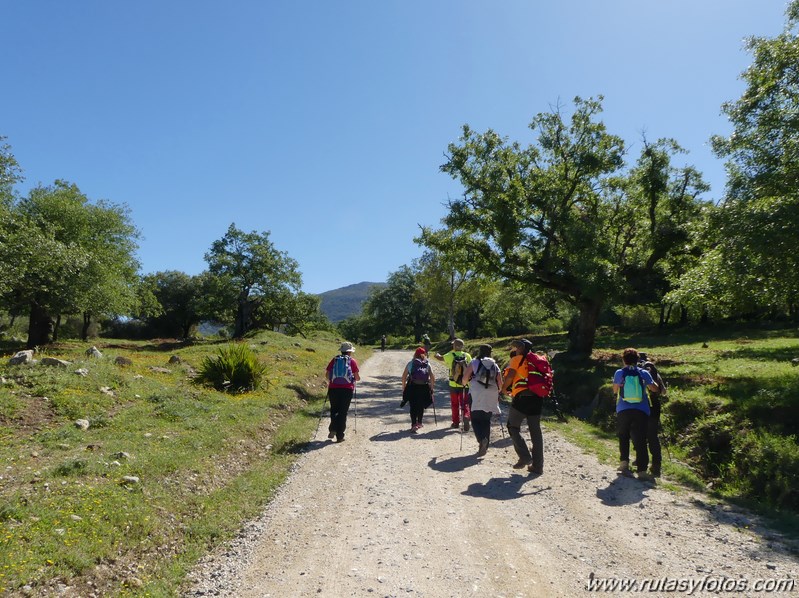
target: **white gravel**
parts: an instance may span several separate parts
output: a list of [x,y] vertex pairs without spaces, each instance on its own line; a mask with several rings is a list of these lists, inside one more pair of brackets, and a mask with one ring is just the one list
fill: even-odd
[[[590,578],[670,579],[684,583],[726,578],[743,580],[799,578],[799,560],[787,550],[787,540],[763,528],[755,516],[728,505],[711,505],[707,499],[688,491],[674,493],[616,475],[614,470],[552,432],[545,430],[545,474],[535,477],[511,469],[516,457],[509,440],[495,425],[487,456],[478,460],[475,437],[449,428],[449,403],[443,366],[436,361],[438,425],[429,409],[419,435],[410,435],[407,408],[399,410],[401,371],[411,352],[379,352],[362,365],[356,411],[351,407],[346,441],[340,445],[327,440],[327,417],[322,421],[308,449],[261,518],[246,524],[237,539],[202,561],[192,573],[185,596],[294,597],[407,596],[444,597],[476,596],[509,597],[584,595]],[[724,593],[697,589],[693,596],[765,595],[753,592]],[[646,591],[647,596],[676,596],[687,592]]]

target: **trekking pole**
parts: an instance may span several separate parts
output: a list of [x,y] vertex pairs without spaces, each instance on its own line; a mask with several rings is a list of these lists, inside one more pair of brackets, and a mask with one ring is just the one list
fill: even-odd
[[464,408],[465,396],[465,391],[462,386],[459,409],[460,417],[460,451],[463,447],[463,436],[465,427]]
[[434,419],[436,429],[437,427],[437,417],[434,398],[434,392],[432,387],[430,387],[430,391],[432,406],[434,414]]
[[502,438],[504,439],[505,435],[504,426],[503,427],[502,416],[502,412],[500,404],[498,399],[497,407],[498,409],[498,414],[499,426],[500,424]]
[[357,390],[354,388],[353,396],[354,410],[355,417],[354,426],[354,432],[357,433]]

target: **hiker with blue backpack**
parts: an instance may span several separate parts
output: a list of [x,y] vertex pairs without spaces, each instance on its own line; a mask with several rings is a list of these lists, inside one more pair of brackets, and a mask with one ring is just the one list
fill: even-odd
[[472,428],[479,445],[477,457],[485,456],[490,440],[491,421],[493,413],[499,413],[498,399],[503,382],[502,374],[495,360],[491,357],[492,351],[492,346],[488,344],[479,345],[478,357],[472,360],[467,370],[465,380],[469,385],[472,402],[471,409]]
[[646,369],[638,367],[639,353],[635,348],[624,349],[622,357],[624,367],[615,372],[613,380],[613,391],[617,396],[616,410],[617,416],[617,431],[619,440],[620,460],[618,472],[622,475],[631,476],[629,453],[631,439],[636,455],[635,464],[638,478],[645,481],[653,481],[653,477],[647,470],[649,459],[647,448],[647,433],[650,410],[650,403],[647,391],[658,392],[658,387],[651,375]]
[[327,394],[330,404],[330,421],[328,439],[335,438],[337,442],[344,442],[347,423],[347,415],[355,390],[355,383],[360,380],[358,364],[351,355],[355,350],[352,344],[348,342],[343,342],[340,347],[340,353],[330,361],[326,369],[326,378],[328,382],[328,390]]
[[413,359],[404,368],[402,376],[402,399],[400,407],[404,407],[405,403],[410,403],[411,433],[416,434],[423,425],[422,420],[425,408],[433,404],[433,392],[435,381],[435,377],[427,357],[426,348],[420,347],[415,350]]

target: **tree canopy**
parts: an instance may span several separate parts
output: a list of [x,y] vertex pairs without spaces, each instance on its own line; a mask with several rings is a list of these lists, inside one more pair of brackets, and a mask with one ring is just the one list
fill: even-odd
[[682,240],[684,223],[698,213],[697,198],[706,187],[694,169],[675,170],[670,163],[679,146],[667,140],[647,144],[635,169],[624,171],[626,150],[622,139],[609,133],[598,117],[602,109],[600,100],[576,98],[572,115],[567,119],[559,109],[537,115],[529,127],[538,134],[536,142],[526,147],[498,136],[492,129],[480,135],[465,126],[459,143],[449,145],[447,162],[440,168],[463,185],[464,197],[450,202],[444,231],[423,230],[421,243],[442,252],[453,251],[448,237],[459,236],[458,252],[466,256],[477,272],[528,285],[534,285],[557,292],[579,310],[570,339],[570,351],[584,356],[593,346],[599,313],[604,304],[628,293],[642,276],[651,277],[659,264]]

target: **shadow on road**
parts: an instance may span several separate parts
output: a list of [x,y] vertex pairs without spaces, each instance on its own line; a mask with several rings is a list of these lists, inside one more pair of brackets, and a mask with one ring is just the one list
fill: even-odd
[[645,492],[651,488],[638,480],[632,478],[622,477],[618,477],[617,479],[610,481],[607,487],[603,489],[597,489],[596,494],[603,504],[609,506],[623,506],[638,503],[646,497]]
[[486,483],[473,483],[461,494],[478,498],[485,498],[495,500],[510,500],[528,496],[536,495],[548,490],[551,490],[551,486],[541,487],[529,492],[522,492],[522,487],[527,483],[531,481],[536,476],[530,475],[513,474],[505,478],[490,478]]

